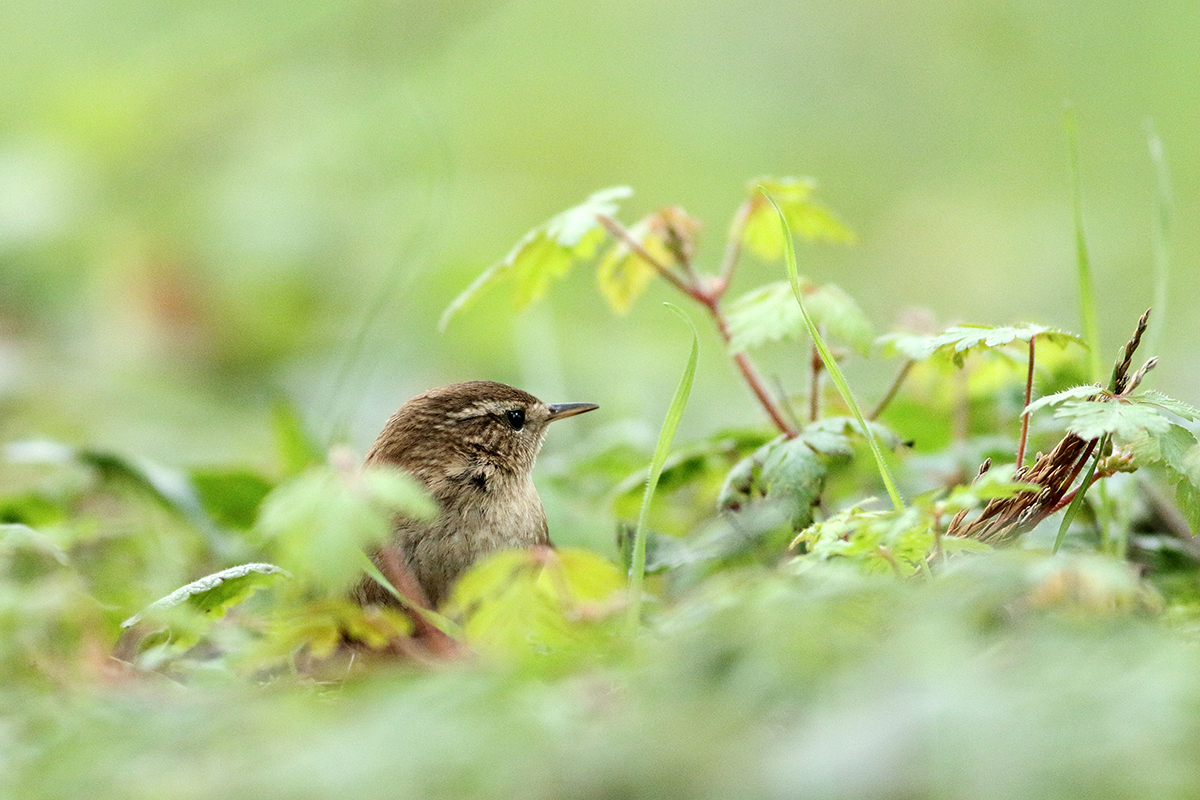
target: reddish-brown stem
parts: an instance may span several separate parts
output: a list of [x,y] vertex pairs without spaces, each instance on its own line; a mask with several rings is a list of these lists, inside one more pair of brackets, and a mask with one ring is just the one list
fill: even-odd
[[866,418],[870,421],[877,420],[898,393],[901,387],[916,364],[915,360],[909,359],[903,366],[888,391],[878,404]]
[[[607,215],[598,214],[596,218],[605,228],[651,266],[665,280],[675,288],[703,306],[709,313],[723,342],[728,345],[731,339],[726,317],[720,306],[720,300],[726,290],[740,250],[741,233],[749,213],[749,204],[745,203],[736,216],[720,278],[706,286],[690,268],[687,275],[691,285],[680,278],[676,273],[647,251],[625,227]],[[733,360],[752,391],[776,427],[790,438],[795,437],[797,432],[770,393],[747,355],[743,351],[733,355]]]
[[1024,399],[1024,407],[1022,414],[1022,421],[1021,432],[1016,457],[1016,467],[1019,471],[1023,466],[1027,443],[1029,424],[1029,415],[1024,409],[1027,409],[1031,401],[1032,387],[1035,362],[1035,336],[1031,336],[1029,340],[1029,351],[1027,377]]
[[647,251],[643,245],[622,225],[614,219],[603,214],[597,214],[596,218],[612,235],[620,240],[649,265],[665,280],[681,292],[699,301],[703,292],[701,287],[694,285],[689,285],[679,278],[669,267]]
[[823,361],[818,349],[814,343],[811,349],[811,356],[810,365],[811,373],[809,407],[809,422],[816,422],[819,417],[820,405],[821,375],[823,368]]
[[[785,414],[767,390],[765,384],[745,352],[739,352],[733,355],[733,360],[752,391],[776,427],[790,438],[794,438],[797,434],[796,428],[789,423]],[[726,318],[716,297],[706,296],[701,302],[709,312],[724,343],[728,345],[731,339]]]
[[718,283],[719,290],[722,294],[730,283],[740,257],[742,241],[746,224],[754,207],[753,201],[747,200],[740,205],[731,224],[729,235],[719,274]]

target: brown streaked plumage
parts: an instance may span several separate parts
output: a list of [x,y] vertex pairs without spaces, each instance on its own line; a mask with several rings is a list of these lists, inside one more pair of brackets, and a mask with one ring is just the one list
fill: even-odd
[[[434,608],[445,600],[454,581],[480,556],[499,549],[549,544],[545,514],[530,474],[550,422],[598,408],[586,403],[547,405],[530,394],[504,384],[487,381],[471,381],[434,388],[410,399],[390,418],[367,455],[365,465],[391,465],[403,469],[423,484],[442,511],[433,521],[398,520],[392,545]],[[393,597],[376,582],[365,577],[353,595],[362,604],[394,603]]]

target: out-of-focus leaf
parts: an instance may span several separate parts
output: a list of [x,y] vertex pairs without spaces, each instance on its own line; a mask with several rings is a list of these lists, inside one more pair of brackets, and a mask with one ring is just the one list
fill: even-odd
[[556,549],[508,550],[494,553],[478,562],[456,583],[447,612],[449,616],[465,617],[464,632],[468,642],[489,652],[517,658],[599,642],[595,637],[598,633],[606,641],[608,634],[594,630],[592,623],[608,619],[624,607],[625,578],[616,566],[589,551],[571,548]]
[[812,199],[817,183],[811,179],[788,177],[778,178],[764,177],[751,181],[748,185],[750,209],[743,229],[742,240],[745,247],[765,260],[779,260],[784,254],[783,236],[775,213],[770,204],[759,191],[760,185],[776,200],[793,234],[809,240],[819,240],[842,243],[853,243],[856,237],[853,232],[830,211]]
[[[617,240],[602,259],[597,272],[598,285],[609,304],[617,313],[625,313],[643,292],[655,273],[655,268],[623,240]],[[628,231],[646,252],[664,266],[670,267],[682,257],[690,259],[694,246],[694,237],[700,225],[680,209],[668,207],[646,217]]]
[[260,588],[272,584],[280,577],[291,577],[287,571],[269,563],[250,563],[229,568],[194,581],[161,598],[121,623],[121,628],[128,628],[147,618],[185,603],[190,603],[200,612],[215,620],[222,618],[228,609],[243,602]]
[[515,306],[521,308],[540,298],[551,280],[562,276],[575,262],[592,256],[606,232],[597,219],[597,215],[614,216],[619,208],[619,202],[631,196],[633,191],[627,187],[613,187],[596,192],[579,205],[565,211],[527,233],[502,261],[485,271],[446,308],[438,326],[444,330],[451,317],[462,309],[485,289],[503,280],[512,280]]
[[1200,532],[1200,446],[1192,432],[1177,425],[1172,424],[1167,431],[1157,438],[1160,453],[1172,480],[1176,482],[1176,501],[1184,515],[1193,534]]
[[[764,286],[741,297],[730,308],[728,319],[731,337],[730,350],[735,353],[760,346],[766,342],[807,337],[807,329],[802,312],[787,282],[778,282]],[[855,300],[834,284],[817,285],[802,278],[801,286],[808,312],[825,335],[849,345],[862,354],[868,353],[875,334],[869,321]]]
[[232,469],[227,471],[209,470],[194,470],[191,474],[191,480],[201,499],[202,504],[210,516],[219,524],[240,529],[247,529],[252,526],[257,515],[259,505],[272,488],[272,484],[260,475],[247,470]]
[[278,457],[284,475],[289,476],[297,475],[310,467],[323,463],[326,458],[326,452],[312,437],[307,430],[299,411],[294,404],[282,398],[278,398],[272,405],[272,422]]
[[874,512],[853,508],[839,513],[802,531],[793,542],[793,548],[802,544],[808,549],[805,556],[823,560],[844,558],[869,572],[893,572],[906,575],[916,573],[933,551],[935,540],[930,519],[920,508],[914,506]]
[[422,519],[432,517],[437,509],[412,478],[399,470],[375,468],[360,471],[323,466],[311,469],[274,489],[263,502],[257,528],[276,549],[275,560],[295,574],[302,584],[312,583],[328,591],[341,591],[361,573],[361,552],[386,542],[392,530],[394,516],[401,515]]

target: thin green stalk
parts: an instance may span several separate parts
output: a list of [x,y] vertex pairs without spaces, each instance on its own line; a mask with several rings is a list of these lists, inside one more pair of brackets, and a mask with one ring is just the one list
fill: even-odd
[[432,627],[449,637],[455,639],[461,639],[462,631],[453,621],[441,614],[415,603],[396,588],[365,553],[361,553],[363,569],[366,573],[397,599],[406,610],[418,616]]
[[1151,121],[1146,122],[1149,152],[1156,176],[1156,201],[1152,229],[1154,276],[1153,307],[1155,311],[1147,342],[1147,349],[1152,355],[1157,353],[1166,319],[1166,314],[1171,256],[1170,237],[1174,212],[1173,193],[1163,145]]
[[830,377],[857,421],[873,453],[877,466],[894,508],[898,510],[906,507],[892,479],[878,441],[863,415],[837,362],[821,335],[816,324],[808,313],[800,286],[793,241],[789,226],[781,208],[763,186],[760,190],[776,210],[783,232],[786,264],[791,285],[813,342]]
[[1090,486],[1099,462],[1107,443],[1108,435],[1101,440],[1079,485],[1071,502],[1065,512],[1053,546],[1053,552],[1056,554],[1065,538],[1066,533],[1071,523],[1081,507],[1087,490]]
[[698,337],[695,327],[684,312],[670,303],[663,303],[672,311],[681,317],[691,329],[693,337],[689,358],[662,425],[650,468],[635,529],[630,571],[630,604],[627,611],[626,630],[632,634],[640,623],[645,573],[646,551],[646,526],[650,505],[658,483],[676,431],[691,392],[698,356]]
[[1100,382],[1104,378],[1094,285],[1084,227],[1080,162],[1078,140],[1077,121],[1073,110],[1068,109],[1064,118],[1069,154],[1073,204],[1074,229],[1076,249],[1080,307],[1085,339],[1090,351],[1090,362],[1093,382]]

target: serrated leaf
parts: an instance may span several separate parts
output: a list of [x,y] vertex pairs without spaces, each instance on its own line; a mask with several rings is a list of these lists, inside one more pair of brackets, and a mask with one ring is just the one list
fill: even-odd
[[817,185],[812,179],[791,177],[777,178],[758,178],[748,184],[750,210],[746,218],[742,234],[743,245],[764,260],[779,260],[784,254],[783,234],[772,206],[759,192],[758,187],[763,187],[777,202],[793,233],[806,239],[845,243],[853,243],[856,238],[852,230],[842,222],[830,211],[811,199]]
[[1108,434],[1127,441],[1136,439],[1144,434],[1157,435],[1166,433],[1171,426],[1170,422],[1154,408],[1146,405],[1124,402],[1108,402],[1084,400],[1070,400],[1063,403],[1055,412],[1055,418],[1065,420],[1070,431],[1085,440],[1096,439]]
[[1200,419],[1200,410],[1188,404],[1153,390],[1147,390],[1130,395],[1130,398],[1145,404],[1154,405],[1186,419],[1195,421]]
[[813,519],[813,507],[819,499],[824,487],[827,470],[825,465],[806,443],[799,439],[791,439],[782,442],[772,448],[763,463],[761,481],[768,498],[781,500],[791,505],[793,529],[800,530],[811,524]]
[[1025,409],[1023,413],[1027,415],[1048,406],[1061,404],[1071,400],[1087,400],[1096,396],[1107,394],[1097,386],[1088,384],[1069,388],[1041,398],[1030,403]]
[[1062,347],[1075,343],[1086,347],[1082,339],[1065,331],[1034,324],[1027,323],[1022,325],[1001,327],[966,325],[953,326],[929,340],[928,346],[932,348],[932,354],[947,356],[953,359],[955,363],[961,365],[969,351],[999,348],[1018,342],[1028,343],[1033,338]]
[[597,219],[598,215],[615,216],[620,202],[633,194],[629,187],[612,187],[594,193],[579,205],[562,212],[526,234],[504,259],[481,274],[445,310],[439,323],[439,328],[444,329],[450,318],[487,288],[503,280],[512,280],[514,302],[519,309],[542,297],[551,280],[563,276],[575,262],[592,256],[606,232]]
[[228,609],[242,602],[259,589],[272,583],[280,577],[292,577],[286,570],[269,563],[251,563],[229,568],[206,576],[184,586],[156,601],[121,623],[121,628],[129,628],[145,618],[189,602],[199,611],[215,619],[220,619]]
[[[807,329],[802,312],[793,295],[789,282],[776,282],[762,287],[741,297],[732,305],[728,314],[731,352],[736,353],[760,346],[765,343],[787,339],[798,340],[807,338]],[[871,324],[857,302],[835,284],[818,285],[802,278],[801,285],[808,313],[827,336],[851,346],[860,353],[868,353],[874,334]]]

